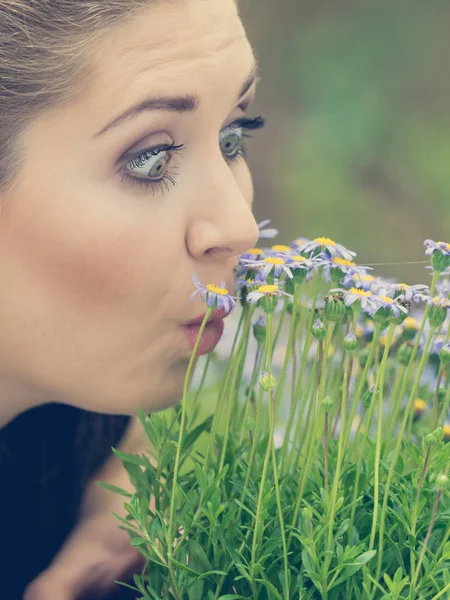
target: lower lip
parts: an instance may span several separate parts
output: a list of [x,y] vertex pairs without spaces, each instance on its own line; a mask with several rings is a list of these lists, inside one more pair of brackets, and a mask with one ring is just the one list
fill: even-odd
[[[202,336],[195,356],[200,356],[209,353],[216,347],[222,336],[224,329],[224,321],[222,319],[208,322],[202,334]],[[192,325],[182,326],[190,346],[191,352],[193,351],[200,331],[201,325]]]

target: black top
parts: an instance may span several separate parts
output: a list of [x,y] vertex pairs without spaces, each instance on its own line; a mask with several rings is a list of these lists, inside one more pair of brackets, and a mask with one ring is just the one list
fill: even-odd
[[[2,549],[0,564],[0,597],[10,600],[21,600],[25,586],[48,566],[76,522],[82,493],[90,477],[111,454],[111,446],[117,446],[130,418],[95,414],[72,407],[56,404],[49,404],[28,411],[20,415],[0,431],[0,541]],[[120,586],[120,593],[113,598],[131,598],[130,593]]]

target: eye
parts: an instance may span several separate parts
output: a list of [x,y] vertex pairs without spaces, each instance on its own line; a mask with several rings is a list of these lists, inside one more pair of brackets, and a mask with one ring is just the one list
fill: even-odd
[[239,152],[243,150],[243,133],[242,128],[234,128],[229,126],[220,133],[219,139],[222,152],[226,158],[233,160]]
[[[159,187],[162,191],[168,188],[168,181],[175,185],[177,181],[172,177],[173,169],[169,169],[173,153],[182,155],[185,145],[163,144],[144,151],[125,165],[122,170],[122,179],[132,184],[136,184],[147,189]],[[266,121],[262,116],[254,119],[242,118],[237,120],[226,127],[219,133],[219,141],[222,152],[226,159],[231,162],[236,161],[242,157],[247,158],[246,148],[243,137],[253,137],[246,134],[245,130],[255,130],[264,127]]]

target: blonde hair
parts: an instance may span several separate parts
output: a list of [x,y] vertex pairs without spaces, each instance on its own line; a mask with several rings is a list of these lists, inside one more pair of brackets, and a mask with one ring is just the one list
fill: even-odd
[[73,100],[86,89],[92,69],[87,56],[90,47],[105,31],[131,17],[138,11],[159,0],[0,0],[0,193],[9,190],[15,182],[24,160],[24,154],[20,146],[21,135],[26,125],[35,117],[58,106]]

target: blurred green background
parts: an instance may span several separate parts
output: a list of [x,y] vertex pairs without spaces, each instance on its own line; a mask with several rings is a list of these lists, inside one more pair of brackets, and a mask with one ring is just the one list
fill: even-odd
[[[266,116],[268,126],[249,144],[250,164],[255,180],[255,212],[258,219],[269,218],[280,231],[278,243],[286,243],[298,237],[330,237],[357,252],[359,264],[425,260],[423,239],[450,240],[450,0],[341,0],[241,0],[241,15],[261,68],[257,97],[249,114]],[[422,264],[377,266],[377,273],[398,278],[406,283],[429,282],[429,276]]]

